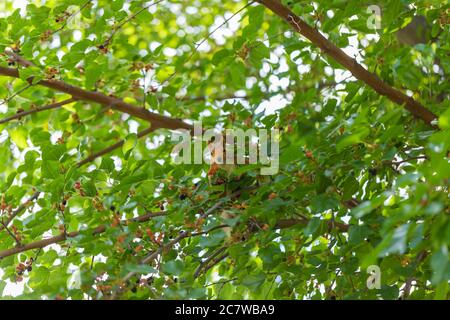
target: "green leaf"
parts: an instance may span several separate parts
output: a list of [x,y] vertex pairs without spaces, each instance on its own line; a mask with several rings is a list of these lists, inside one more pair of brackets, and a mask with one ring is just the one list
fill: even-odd
[[319,227],[321,223],[321,219],[315,217],[311,219],[306,227],[303,231],[303,232],[305,235],[306,236],[311,236]]
[[350,245],[357,245],[363,242],[370,234],[370,230],[365,226],[350,226],[349,231],[349,238],[348,240]]
[[218,51],[213,55],[212,62],[215,66],[217,66],[222,63],[226,61],[228,57],[232,57],[233,55],[232,51],[231,51],[227,49],[223,49]]
[[42,160],[46,161],[51,160],[59,161],[63,155],[65,151],[65,147],[62,145],[56,145],[48,144],[42,147]]
[[180,260],[173,260],[166,262],[162,267],[162,271],[167,274],[178,276],[179,275],[183,272],[184,268],[184,265],[182,261]]
[[124,143],[122,147],[122,151],[125,155],[136,146],[137,142],[138,139],[136,134],[131,134],[127,136]]
[[359,129],[353,133],[345,136],[337,143],[336,147],[339,152],[343,150],[345,148],[352,145],[362,142],[365,137],[369,135],[370,131],[368,128],[364,127]]
[[447,247],[443,245],[432,255],[431,262],[431,266],[433,270],[432,283],[437,284],[443,281],[447,281],[450,277],[450,259]]
[[28,147],[27,138],[28,137],[28,133],[25,128],[21,126],[11,130],[9,132],[11,139],[20,149],[24,149]]
[[59,162],[55,161],[46,160],[42,162],[41,171],[43,179],[44,178],[57,179],[60,175],[59,171],[58,170],[59,166]]
[[264,13],[265,11],[263,6],[253,6],[248,9],[249,20],[249,24],[256,27],[257,28],[261,27],[262,24],[264,19]]
[[256,273],[258,274],[250,274],[244,277],[242,281],[242,284],[247,287],[251,290],[258,290],[258,289],[264,282],[266,278],[265,274],[261,273]]
[[103,71],[103,66],[96,63],[93,63],[88,65],[85,71],[85,80],[86,78],[85,85],[87,89],[89,89],[93,88],[98,80],[101,78]]
[[386,300],[394,300],[398,299],[399,295],[399,291],[398,287],[394,285],[395,286],[382,286],[381,291],[381,296]]
[[344,192],[343,194],[343,198],[344,200],[348,200],[352,198],[353,194],[355,194],[359,189],[359,184],[357,180],[354,177],[350,176],[344,181],[342,188],[343,187]]
[[23,81],[27,81],[32,78],[32,84],[36,84],[37,83],[43,79],[43,77],[42,73],[40,69],[36,67],[26,67],[28,68],[20,69],[19,70],[19,76]]
[[450,108],[446,108],[448,109],[443,113],[440,116],[438,122],[440,128],[444,130],[450,128]]

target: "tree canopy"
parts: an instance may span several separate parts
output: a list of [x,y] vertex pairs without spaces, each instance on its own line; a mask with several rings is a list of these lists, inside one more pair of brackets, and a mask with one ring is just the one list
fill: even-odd
[[[227,0],[29,0],[21,9],[16,6],[21,1],[2,0],[0,14],[0,273],[0,298],[58,299],[448,299],[450,229],[448,184],[450,175],[449,26],[450,5],[439,0],[394,0],[378,2],[355,0],[259,0],[255,1]],[[261,164],[238,164],[218,180],[209,164],[180,164],[174,159],[172,134],[181,130],[193,131],[194,121],[201,121],[204,128],[259,129],[280,130],[279,171],[273,175],[260,175]]]

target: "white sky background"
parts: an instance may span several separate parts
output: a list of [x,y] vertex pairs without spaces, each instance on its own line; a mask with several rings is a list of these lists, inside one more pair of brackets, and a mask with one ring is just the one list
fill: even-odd
[[[264,111],[266,115],[275,113],[275,111],[284,107],[288,102],[280,96],[274,96],[269,100],[263,101],[257,110],[257,112]],[[14,283],[7,281],[7,284],[3,292],[3,295],[7,295],[16,296],[21,294],[27,279],[20,283]],[[226,38],[232,37],[235,31],[224,25],[222,28],[215,32],[212,37],[216,40],[218,44],[222,44]],[[350,46],[343,49],[347,54],[361,62],[362,58],[357,49],[358,47],[358,41],[355,35],[354,37],[349,38]],[[290,82],[288,78],[280,79],[275,75],[270,78],[271,83],[270,90],[276,91],[280,88],[286,88]],[[351,75],[348,71],[336,70],[335,73],[335,79],[337,83],[347,78]],[[20,8],[23,14],[28,3],[28,0],[13,0],[13,6],[15,9]],[[278,54],[271,53],[270,61],[271,61],[280,59],[279,57],[283,55],[282,49],[278,48],[273,51]],[[298,69],[301,74],[306,74],[309,70],[309,66],[299,64]],[[282,69],[288,68],[284,58],[281,58],[281,70]],[[260,73],[264,74],[271,70],[270,69],[267,63]],[[0,17],[6,14],[0,3]],[[218,24],[223,21],[223,17],[217,17],[216,23]],[[237,15],[232,21],[238,21],[241,15]],[[378,37],[375,35],[368,37],[368,41]],[[200,50],[204,49],[208,49],[208,44],[205,42],[204,48],[199,48]],[[346,80],[348,81],[356,80],[353,77]],[[4,271],[0,269],[0,278]],[[342,31],[349,31],[342,28]],[[137,128],[132,128],[134,132]],[[0,0],[2,2],[6,0]]]

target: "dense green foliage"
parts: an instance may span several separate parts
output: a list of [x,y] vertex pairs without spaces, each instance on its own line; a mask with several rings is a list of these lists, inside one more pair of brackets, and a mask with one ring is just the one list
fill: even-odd
[[[5,8],[0,19],[0,52],[13,51],[36,65],[25,68],[7,54],[0,56],[0,66],[19,69],[20,79],[0,75],[0,98],[8,100],[0,107],[3,118],[71,97],[38,84],[40,80],[60,79],[72,85],[118,97],[133,105],[188,122],[201,119],[204,127],[281,129],[280,169],[277,175],[260,177],[258,166],[243,164],[233,170],[244,178],[212,186],[208,179],[209,165],[181,165],[173,163],[170,130],[159,129],[138,140],[136,133],[150,126],[148,122],[85,100],[79,100],[56,109],[39,112],[0,124],[0,186],[2,223],[37,190],[41,194],[5,228],[0,226],[0,252],[59,235],[70,234],[58,243],[10,255],[0,260],[0,298],[3,289],[15,282],[25,285],[18,298],[127,299],[248,299],[347,299],[448,298],[450,226],[448,193],[450,136],[450,105],[448,101],[450,62],[449,6],[438,0],[392,0],[379,3],[382,9],[381,30],[367,28],[369,2],[357,0],[282,1],[301,17],[328,37],[331,42],[357,56],[359,62],[391,86],[404,91],[439,116],[437,128],[432,128],[355,78],[262,5],[255,2],[239,12],[248,3],[234,0],[166,0],[143,10],[152,1],[134,0],[63,0],[31,1],[23,12],[13,9],[11,0],[3,0]],[[426,25],[419,29],[424,37],[417,41],[404,41],[398,30],[408,25],[415,16],[425,17]],[[124,138],[124,145],[78,168],[76,163]],[[379,265],[381,272],[381,289],[367,288],[368,266]],[[165,212],[144,222],[123,221],[152,212]],[[139,262],[154,251],[157,257],[144,264]],[[220,207],[208,216],[200,216],[219,203]],[[214,32],[224,20],[239,11],[234,18]],[[241,190],[237,196],[230,196],[229,190]],[[103,232],[92,232],[101,225]]]

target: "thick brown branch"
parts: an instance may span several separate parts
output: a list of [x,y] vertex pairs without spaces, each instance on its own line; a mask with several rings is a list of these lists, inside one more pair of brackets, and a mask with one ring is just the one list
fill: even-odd
[[[50,245],[65,241],[68,238],[73,238],[77,236],[82,232],[76,231],[65,234],[63,233],[59,235],[46,239],[34,242],[21,246],[5,250],[0,252],[0,259],[23,252],[39,248],[43,248]],[[148,221],[155,217],[162,216],[166,214],[165,212],[158,212],[154,213],[148,213],[142,216],[124,221],[121,223],[125,224],[129,222],[135,222],[140,223]],[[101,225],[91,231],[93,235],[97,235],[105,232],[109,228],[105,225]]]
[[[193,127],[179,119],[175,119],[154,113],[142,108],[125,102],[121,99],[109,96],[99,92],[88,91],[71,85],[59,80],[43,80],[38,82],[39,85],[72,95],[73,97],[97,103],[109,107],[150,122],[153,129],[164,128],[176,130],[177,129],[186,129],[192,131]],[[0,67],[0,75],[17,78],[19,78],[19,70],[11,68]],[[27,80],[32,82],[32,77]]]
[[43,111],[48,110],[55,109],[76,101],[78,99],[74,98],[72,98],[63,101],[51,104],[41,107],[36,108],[21,112],[15,114],[9,117],[0,120],[0,124],[3,124],[11,121],[17,119],[19,119],[25,116]]
[[397,104],[403,106],[415,116],[431,126],[436,127],[434,120],[438,117],[421,104],[405,94],[384,82],[376,75],[368,71],[354,59],[349,56],[342,50],[327,39],[318,31],[310,26],[288,8],[277,0],[256,0],[287,22],[297,32],[303,35],[322,50],[326,54],[331,57],[352,73],[354,77],[362,81],[371,87],[379,94],[385,96]]

